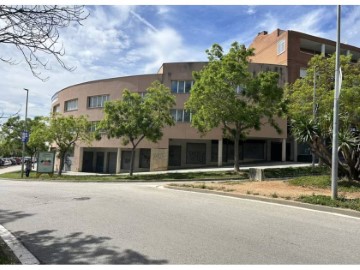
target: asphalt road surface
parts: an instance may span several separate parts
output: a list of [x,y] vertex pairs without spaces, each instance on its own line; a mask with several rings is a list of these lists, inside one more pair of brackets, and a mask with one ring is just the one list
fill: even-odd
[[360,245],[360,219],[316,211],[261,202],[214,195],[180,191],[158,188],[160,184],[92,183],[25,182],[0,180],[0,223],[22,241],[25,246],[44,264],[360,264],[360,257],[357,251]]

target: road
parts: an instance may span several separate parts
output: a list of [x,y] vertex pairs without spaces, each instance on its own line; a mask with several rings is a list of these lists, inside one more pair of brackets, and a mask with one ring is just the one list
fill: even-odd
[[360,245],[360,219],[298,208],[215,195],[171,190],[159,187],[160,184],[92,183],[25,182],[0,180],[0,223],[22,241],[25,246],[44,264],[360,264],[360,258],[356,251]]

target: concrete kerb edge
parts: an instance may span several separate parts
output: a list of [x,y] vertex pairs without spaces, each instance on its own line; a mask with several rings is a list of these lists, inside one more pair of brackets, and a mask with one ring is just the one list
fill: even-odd
[[12,251],[13,253],[17,258],[20,262],[21,264],[26,265],[39,265],[40,263],[38,259],[22,244],[19,240],[4,227],[0,224],[0,236],[2,239]]
[[3,180],[13,181],[24,182],[40,182],[67,183],[65,182],[74,183],[138,183],[165,182],[163,183],[170,182],[198,182],[207,181],[205,182],[214,181],[247,181],[248,179],[239,178],[233,177],[235,178],[228,177],[230,178],[213,178],[191,179],[169,179],[139,180],[132,180],[128,179],[118,180],[105,180],[107,181],[100,180],[96,180],[86,181],[71,179],[62,180],[54,179],[56,180],[46,179],[47,180],[33,179],[33,178],[28,180],[24,179],[4,178],[0,175],[0,179]]
[[238,194],[233,194],[217,191],[194,188],[177,187],[165,185],[162,187],[177,190],[188,191],[218,195],[244,199],[259,201],[266,202],[283,205],[296,207],[303,208],[320,211],[331,213],[339,214],[353,217],[360,218],[360,212],[355,211],[355,210],[339,208],[331,207],[327,206],[310,204],[296,201],[287,200],[276,198],[271,198],[259,196],[252,195]]

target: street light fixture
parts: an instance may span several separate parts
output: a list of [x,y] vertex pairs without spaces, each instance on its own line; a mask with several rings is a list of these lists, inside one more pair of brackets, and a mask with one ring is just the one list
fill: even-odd
[[24,156],[25,152],[26,138],[27,140],[26,135],[24,135],[27,131],[27,120],[28,102],[28,97],[29,89],[24,88],[23,90],[25,90],[27,92],[26,97],[26,101],[25,118],[25,122],[23,135],[22,138],[23,145],[22,146],[22,161],[21,174],[21,178],[23,178],[24,170]]

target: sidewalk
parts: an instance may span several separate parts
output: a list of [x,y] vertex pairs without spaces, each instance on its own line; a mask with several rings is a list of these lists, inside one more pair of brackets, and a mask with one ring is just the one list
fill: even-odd
[[[225,166],[223,167],[214,167],[183,169],[160,171],[134,172],[134,175],[151,175],[171,173],[182,173],[199,172],[230,171],[234,170],[233,166]],[[275,168],[298,167],[304,167],[311,166],[311,163],[289,162],[270,162],[266,163],[260,163],[248,164],[240,165],[240,170],[247,170],[250,168],[258,168],[262,169],[271,168]],[[67,175],[110,175],[108,174],[104,174],[84,172],[75,172],[69,171],[62,174]],[[121,173],[117,175],[127,175],[130,173],[126,172],[127,173]]]
[[[168,170],[164,171],[140,172],[134,172],[134,175],[151,175],[171,173],[186,173],[193,172],[222,171],[232,171],[234,166],[227,166],[225,167],[213,167],[184,169]],[[260,163],[248,164],[240,165],[240,170],[247,170],[250,168],[258,168],[262,169],[271,168],[275,168],[298,167],[304,167],[311,166],[311,163],[289,162],[270,162],[266,163]],[[65,175],[77,175],[81,176],[92,175],[111,175],[109,174],[97,173],[83,172],[79,172],[67,171],[62,173]],[[5,168],[0,166],[0,175],[4,173],[20,171],[21,169],[21,165],[14,166],[10,166]],[[36,172],[36,164],[32,172],[32,173]],[[118,175],[128,175],[128,171],[127,173],[121,173]]]

